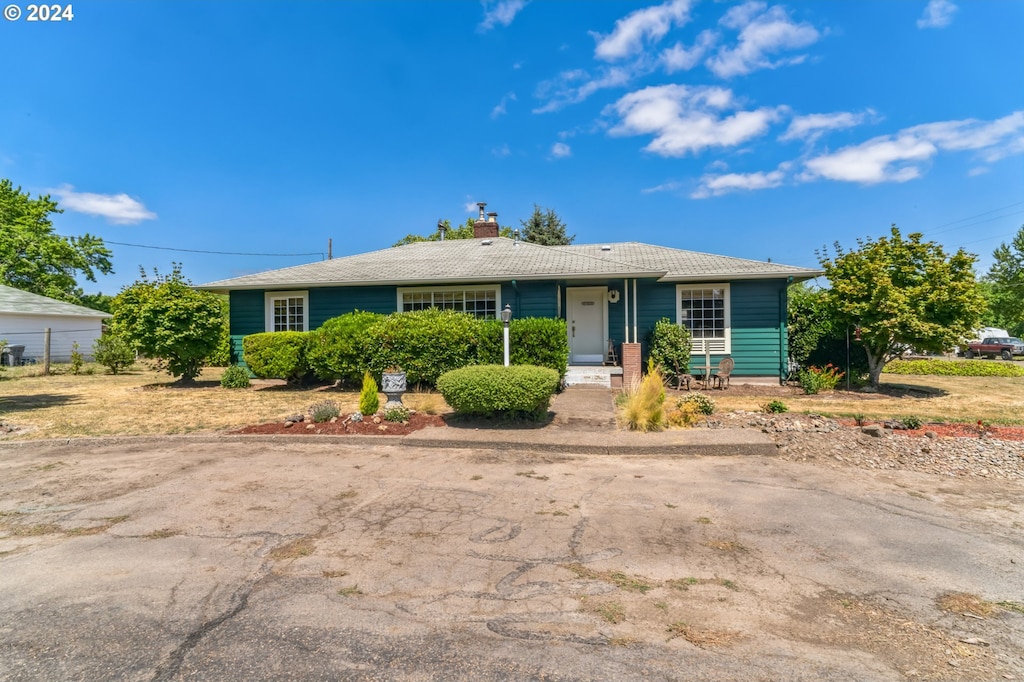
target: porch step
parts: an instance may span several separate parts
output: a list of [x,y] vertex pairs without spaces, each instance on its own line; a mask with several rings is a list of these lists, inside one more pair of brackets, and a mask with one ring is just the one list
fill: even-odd
[[565,377],[565,386],[574,386],[587,385],[611,388],[614,382],[621,386],[622,367],[609,366],[571,365],[567,370]]

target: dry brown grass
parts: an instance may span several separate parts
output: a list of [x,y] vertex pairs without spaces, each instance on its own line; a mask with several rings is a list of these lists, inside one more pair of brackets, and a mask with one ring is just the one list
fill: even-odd
[[958,592],[952,592],[941,595],[936,601],[940,609],[953,613],[962,614],[966,613],[984,617],[992,615],[996,610],[996,605],[970,593]]
[[[975,422],[980,419],[996,424],[1024,424],[1024,382],[1020,378],[1002,377],[961,377],[889,375],[882,374],[881,383],[885,391],[896,391],[896,395],[881,394],[868,395],[856,393],[851,395],[842,390],[814,395],[792,394],[782,398],[792,412],[852,417],[861,413],[869,420],[893,418],[902,415],[916,415],[929,422]],[[713,392],[717,412],[725,412],[739,409],[756,412],[765,400],[764,395],[746,395],[727,390]]]
[[669,639],[680,637],[694,645],[702,648],[728,645],[736,641],[740,634],[732,631],[706,629],[694,627],[684,622],[675,622],[668,626],[667,630],[670,635]]
[[[307,409],[311,404],[328,398],[338,403],[343,413],[355,412],[358,407],[358,393],[321,386],[298,388],[274,385],[241,389],[220,388],[221,367],[205,369],[194,387],[177,386],[172,377],[140,366],[134,371],[116,376],[100,373],[84,375],[57,374],[43,377],[38,367],[15,368],[0,375],[0,420],[26,429],[15,434],[14,438],[50,438],[119,435],[160,435],[226,431],[257,423],[276,420]],[[423,403],[429,410],[440,412],[449,409],[438,394],[410,394],[413,410]]]

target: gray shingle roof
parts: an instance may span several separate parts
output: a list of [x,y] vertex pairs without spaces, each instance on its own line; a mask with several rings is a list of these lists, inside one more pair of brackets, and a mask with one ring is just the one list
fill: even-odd
[[558,247],[544,246],[502,238],[421,242],[350,256],[211,282],[199,287],[212,290],[283,288],[310,286],[394,284],[409,285],[448,282],[479,282],[539,279],[574,279],[658,277],[670,282],[691,279],[795,276],[801,278],[815,277],[819,271],[686,251],[632,242],[615,244],[606,252],[599,244]]
[[822,274],[820,270],[678,249],[636,242],[621,242],[623,243],[572,245],[557,248],[604,259],[611,259],[630,263],[637,267],[665,272],[660,281],[706,281],[710,278],[743,279],[789,276],[799,279],[811,278]]
[[0,313],[6,313],[40,315],[52,315],[99,318],[111,317],[109,314],[88,308],[6,286],[0,284]]

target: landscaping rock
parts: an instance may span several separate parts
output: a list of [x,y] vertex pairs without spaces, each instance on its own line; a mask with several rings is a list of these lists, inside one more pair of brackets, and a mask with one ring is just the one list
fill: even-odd
[[885,436],[885,428],[881,425],[870,425],[861,427],[861,433],[876,438],[881,438]]

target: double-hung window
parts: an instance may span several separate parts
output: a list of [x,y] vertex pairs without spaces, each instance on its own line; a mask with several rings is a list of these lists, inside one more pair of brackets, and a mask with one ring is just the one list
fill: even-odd
[[500,304],[500,288],[480,286],[480,287],[447,286],[443,287],[398,288],[398,311],[405,312],[435,308],[469,313],[480,319],[496,319]]
[[265,294],[266,327],[267,331],[308,331],[308,291],[288,291],[286,292],[269,292]]
[[688,329],[693,341],[692,354],[703,354],[707,351],[714,353],[731,354],[730,288],[728,284],[702,284],[700,285],[677,285],[677,321]]

